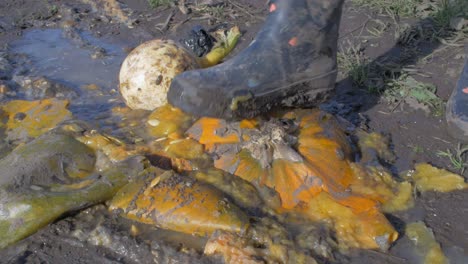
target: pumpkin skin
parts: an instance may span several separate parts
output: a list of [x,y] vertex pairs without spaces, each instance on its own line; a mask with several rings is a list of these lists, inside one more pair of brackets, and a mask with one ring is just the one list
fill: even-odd
[[[0,248],[3,248],[24,238],[68,212],[75,211],[91,205],[104,202],[112,198],[117,191],[126,184],[144,168],[142,156],[130,157],[125,151],[123,146],[117,146],[110,138],[96,132],[88,133],[86,126],[72,122],[66,122],[26,144],[20,145],[9,154],[0,160],[0,166],[4,171],[0,180],[0,200],[3,216],[0,220]],[[69,113],[54,105],[48,105],[51,101],[43,101],[25,103],[24,108],[29,109],[28,113],[33,120],[28,120],[23,128],[20,124],[15,128],[33,132],[30,136],[45,130],[44,119],[55,120],[63,117],[62,113]],[[59,114],[44,117],[43,107]],[[38,130],[29,130],[32,122],[39,122]]]
[[169,171],[163,171],[153,167],[147,170],[140,178],[121,189],[112,200],[110,210],[122,209],[125,217],[167,229],[185,233],[203,236],[211,235],[215,230],[222,230],[237,233],[244,233],[248,226],[248,218],[238,207],[233,204],[219,191],[191,178],[182,176]]
[[0,129],[5,129],[5,135],[10,141],[14,141],[18,144],[23,143],[39,136],[54,128],[61,122],[71,119],[72,115],[68,109],[69,101],[52,98],[36,101],[14,100],[0,106],[0,115],[1,119],[0,124]]

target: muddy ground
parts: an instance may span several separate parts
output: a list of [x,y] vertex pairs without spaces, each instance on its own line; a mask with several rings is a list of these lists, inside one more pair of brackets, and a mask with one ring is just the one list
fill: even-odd
[[[71,108],[75,114],[89,121],[110,104],[122,104],[121,100],[107,100],[118,97],[117,75],[120,64],[130,50],[144,41],[156,38],[171,38],[179,41],[195,25],[201,25],[209,29],[223,23],[240,26],[243,35],[234,55],[248,45],[261,25],[267,13],[264,0],[197,1],[211,4],[213,8],[206,10],[187,10],[172,6],[152,9],[146,0],[99,1],[1,0],[0,5],[0,79],[2,98],[22,97],[36,99],[44,95],[24,93],[22,88],[32,76],[44,76],[58,83],[55,88],[48,87],[45,92],[60,97],[74,98]],[[196,252],[200,242],[187,237],[182,238],[186,245],[180,244],[173,234],[157,233],[161,240],[147,243],[149,238],[130,237],[124,232],[129,224],[105,212],[103,208],[98,207],[66,216],[20,243],[0,252],[0,263],[150,263],[153,259],[161,263],[219,263],[221,259],[202,257]],[[397,159],[393,169],[396,173],[411,169],[416,162],[428,162],[438,167],[454,170],[448,158],[437,155],[438,151],[454,150],[459,142],[448,135],[443,115],[438,116],[406,103],[389,104],[382,95],[355,84],[344,71],[337,84],[337,95],[321,107],[371,130],[390,135]],[[354,5],[349,0],[345,6],[341,28],[340,44],[343,48],[356,47],[371,60],[396,61],[400,67],[412,69],[411,74],[419,81],[436,85],[438,96],[445,102],[449,97],[463,64],[463,40],[455,45],[447,46],[437,41],[419,40],[408,53],[407,46],[398,43],[394,35],[396,25],[391,18]],[[398,228],[405,221],[422,220],[432,229],[445,254],[450,258],[451,263],[468,263],[468,190],[449,193],[427,193],[420,195],[417,206],[408,212],[389,216]],[[347,257],[337,256],[337,263],[419,263],[408,250],[409,240],[403,237],[386,253],[371,251],[354,251]],[[77,230],[93,230],[104,235],[112,229],[117,230],[113,234],[115,245],[107,247],[88,237],[82,237]],[[387,28],[378,36],[369,33],[368,29],[377,26],[376,20],[387,22]],[[414,28],[420,28],[424,21],[408,18],[407,23]],[[48,60],[56,49],[62,50],[66,55]],[[85,102],[96,95],[102,99],[102,104]],[[77,50],[85,51],[97,60],[82,59],[84,55]],[[99,92],[89,87],[90,83],[99,86]]]

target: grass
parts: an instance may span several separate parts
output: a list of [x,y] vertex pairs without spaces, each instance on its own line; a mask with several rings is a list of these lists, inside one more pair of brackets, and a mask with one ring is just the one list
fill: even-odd
[[409,17],[414,16],[415,12],[418,7],[424,0],[353,0],[357,5],[369,7],[377,10],[381,13],[387,14],[392,17]]
[[367,32],[375,38],[380,38],[385,32],[389,27],[389,23],[387,23],[379,19],[373,19],[374,25],[366,28]]
[[448,27],[450,23],[450,19],[457,16],[467,16],[468,8],[466,4],[466,0],[352,0],[356,5],[368,7],[377,10],[379,13],[388,15],[394,18],[399,18],[403,17],[408,18],[415,18],[413,17],[423,18],[430,17],[440,26]]
[[437,152],[438,157],[443,157],[448,158],[451,164],[454,169],[460,172],[460,174],[463,174],[468,167],[467,156],[468,158],[468,146],[463,146],[459,143],[457,147],[453,152],[449,149],[446,150],[448,151],[441,151]]
[[338,64],[342,72],[345,72],[352,81],[354,85],[361,87],[367,87],[369,78],[370,67],[368,58],[364,56],[361,49],[359,45],[357,46],[352,46],[350,45],[347,49],[341,48],[337,56]]
[[371,61],[364,53],[359,44],[355,46],[350,42],[346,45],[347,48],[340,47],[340,50],[337,55],[337,59],[339,67],[341,73],[345,73],[352,81],[353,85],[357,87],[364,88],[371,93],[382,93],[385,89],[389,88],[389,83],[393,83],[392,81],[399,77],[404,70],[400,64],[407,59],[406,56],[412,55],[409,51],[402,53],[397,62],[391,60],[383,61]]
[[[395,39],[402,49],[399,58],[388,61],[373,61],[370,66],[361,49],[351,48],[340,52],[338,56],[339,64],[352,80],[355,85],[366,87],[368,91],[381,93],[384,100],[393,105],[394,109],[403,103],[431,112],[434,116],[441,116],[444,111],[444,102],[436,94],[437,88],[433,85],[419,82],[410,75],[413,71],[408,71],[404,68],[406,57],[413,57],[420,52],[422,43],[437,42],[443,44],[439,49],[451,48],[461,49],[468,35],[468,27],[457,31],[451,25],[455,18],[461,17],[468,18],[468,6],[465,0],[352,0],[356,5],[368,7],[375,10],[380,14],[389,16],[394,23],[390,23],[386,20],[372,19],[375,23],[367,27],[368,34],[375,38],[380,38],[388,28],[393,28],[395,33]],[[414,23],[407,19],[402,21],[401,18],[418,18],[420,22]],[[410,65],[416,63],[410,59],[408,61]]]
[[227,14],[225,8],[226,10],[226,6],[223,3],[222,5],[212,6],[205,6],[204,9],[204,13],[210,16],[215,22],[215,23],[223,21],[223,20]]
[[227,20],[229,20],[229,14],[232,14],[233,6],[226,2],[218,5],[199,5],[194,7],[195,12],[203,16],[204,17],[209,19],[210,24],[218,24],[223,23]]
[[[463,34],[465,38],[468,33],[467,30],[461,30],[457,32],[450,26],[454,18],[461,17],[468,19],[468,6],[465,0],[353,0],[357,5],[371,8],[378,11],[378,13],[387,15],[394,20],[395,28],[395,37],[401,45],[410,44],[417,45],[418,40],[426,40],[433,41],[442,38],[449,38],[459,34]],[[401,18],[418,18],[424,20],[425,22],[416,27],[412,27],[405,23],[400,22]],[[380,30],[370,30],[370,35],[378,35]]]
[[148,0],[149,5],[153,8],[156,8],[162,6],[167,6],[174,2],[176,0]]
[[394,79],[390,79],[386,84],[386,88],[383,94],[384,99],[395,106],[395,108],[403,102],[409,103],[414,107],[421,108],[424,110],[428,110],[435,116],[441,116],[444,112],[444,101],[436,95],[437,88],[435,85],[419,82],[407,73],[403,71],[401,75]]
[[437,6],[436,4],[434,8],[435,12],[431,13],[430,16],[435,23],[436,26],[441,29],[446,29],[450,28],[450,23],[453,18],[457,17],[461,17],[468,18],[468,4],[466,4],[466,0],[439,0]]
[[413,152],[419,154],[424,153],[424,148],[422,146],[416,145],[408,145],[408,147],[412,149]]
[[52,5],[51,7],[50,5],[49,12],[52,16],[53,16],[57,14],[59,10],[58,9],[57,5]]

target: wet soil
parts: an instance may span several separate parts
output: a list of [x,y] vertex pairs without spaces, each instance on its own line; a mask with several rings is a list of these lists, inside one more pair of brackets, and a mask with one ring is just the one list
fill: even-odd
[[[223,23],[240,26],[243,36],[233,55],[249,45],[267,14],[264,0],[206,1],[216,6],[227,4],[224,13],[205,13],[194,11],[185,15],[178,7],[150,8],[146,0],[99,1],[75,0],[63,1],[1,0],[0,8],[0,99],[21,98],[38,99],[47,96],[71,98],[71,111],[81,119],[94,123],[113,106],[124,104],[118,94],[117,77],[120,64],[131,49],[144,41],[156,38],[169,38],[180,40],[194,25],[201,25],[208,29]],[[202,257],[196,241],[189,237],[174,239],[175,235],[148,229],[145,237],[132,237],[127,234],[132,224],[108,213],[99,206],[80,213],[68,215],[18,244],[0,252],[0,263],[218,263],[219,259]],[[359,125],[390,136],[397,159],[393,169],[395,173],[411,169],[416,162],[428,162],[436,166],[453,170],[448,160],[437,155],[437,151],[455,148],[458,142],[447,134],[444,116],[435,116],[403,104],[396,107],[388,105],[379,95],[353,85],[350,79],[343,77],[337,82],[337,95],[322,107]],[[412,56],[403,60],[404,47],[396,42],[390,18],[354,6],[348,1],[345,6],[340,33],[340,44],[344,46],[359,44],[370,59],[392,58],[404,67],[411,66],[424,74],[416,76],[417,80],[438,85],[437,95],[444,100],[448,99],[463,65],[463,59],[456,55],[463,52],[462,48],[445,48],[434,42],[422,41]],[[452,263],[468,263],[468,190],[449,193],[426,193],[419,196],[417,206],[410,211],[388,217],[403,231],[404,221],[424,221],[433,231],[444,252]],[[337,256],[338,263],[421,263],[411,250],[411,242],[403,236],[387,253],[362,250],[350,252],[349,256]],[[378,37],[374,37],[366,30],[372,25],[374,17],[390,23],[390,28]],[[100,230],[101,234],[112,235],[113,247],[78,234]],[[26,87],[41,77],[54,84],[45,87],[42,93],[31,93]],[[432,54],[430,62],[423,63],[421,59]],[[417,25],[422,21],[408,20],[409,25]]]

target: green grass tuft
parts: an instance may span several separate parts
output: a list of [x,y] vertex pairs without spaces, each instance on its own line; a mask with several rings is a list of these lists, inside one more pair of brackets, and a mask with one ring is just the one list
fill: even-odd
[[453,168],[460,172],[460,174],[463,174],[468,167],[468,160],[467,162],[468,154],[468,146],[463,146],[459,144],[453,153],[451,150],[447,149],[447,151],[438,151],[437,154],[439,157],[443,157],[448,158]]
[[153,8],[156,8],[161,6],[165,6],[169,5],[175,1],[173,0],[148,0],[149,5]]
[[413,17],[418,7],[424,0],[353,0],[353,2],[361,6],[369,7],[375,9],[379,10],[380,13],[384,13],[389,15],[393,17]]
[[355,47],[351,46],[346,49],[341,49],[337,56],[337,60],[341,71],[346,73],[351,79],[354,85],[360,87],[367,86],[370,68],[370,67],[368,58],[364,56],[359,46]]
[[453,18],[460,17],[468,18],[468,3],[464,0],[439,0],[434,7],[434,12],[431,13],[430,16],[435,23],[435,25],[441,29],[450,29],[450,24]]
[[437,89],[435,85],[423,83],[418,81],[411,76],[404,72],[397,78],[390,79],[386,85],[386,88],[383,94],[383,98],[387,101],[392,104],[398,105],[404,102],[421,105],[421,108],[426,108],[430,110],[434,116],[441,116],[444,112],[444,101],[435,94]]

